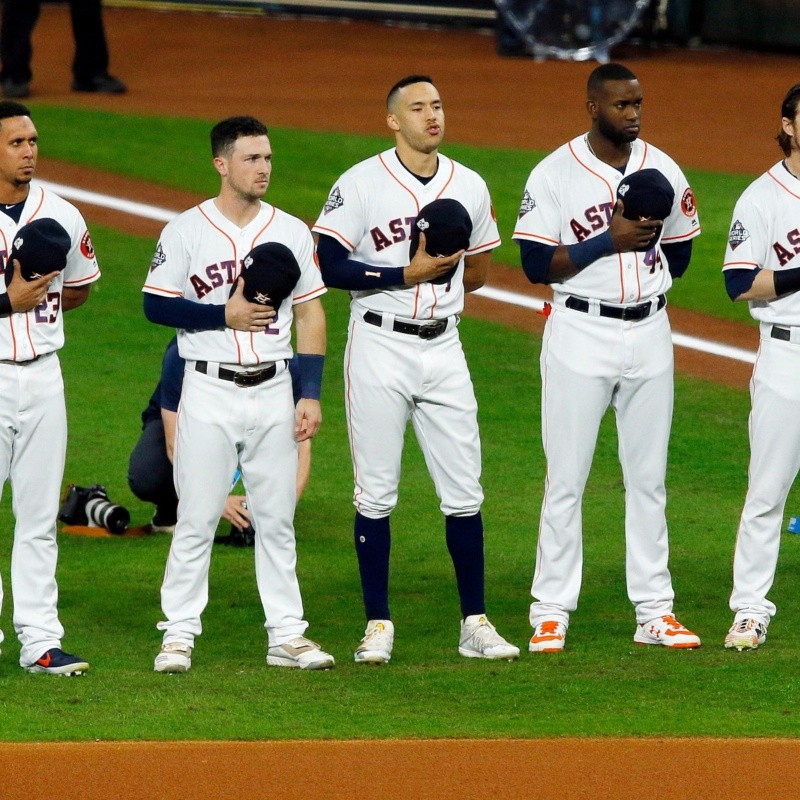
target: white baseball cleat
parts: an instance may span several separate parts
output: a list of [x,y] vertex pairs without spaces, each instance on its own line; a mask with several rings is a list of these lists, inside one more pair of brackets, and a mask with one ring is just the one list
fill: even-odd
[[634,642],[638,644],[651,645],[660,645],[676,649],[693,649],[701,646],[701,642],[698,636],[686,628],[671,615],[666,615],[638,625],[634,637]]
[[332,668],[335,664],[334,657],[321,649],[320,645],[302,636],[298,636],[280,645],[269,647],[266,661],[268,665],[311,670],[326,670]]
[[354,662],[359,663],[378,665],[385,664],[390,660],[393,647],[394,635],[394,626],[391,620],[370,620],[367,625],[364,636],[354,654]]
[[533,634],[529,642],[529,652],[536,653],[546,653],[561,652],[564,648],[567,629],[566,623],[561,620],[555,619],[546,619],[536,625]]
[[741,618],[734,621],[725,638],[724,643],[725,648],[730,649],[734,648],[739,651],[746,650],[753,650],[764,644],[766,640],[767,626],[761,621],[755,618]]
[[469,658],[480,658],[496,660],[516,660],[520,653],[519,648],[506,641],[496,630],[485,615],[469,615],[461,623],[459,650],[460,655]]
[[156,657],[154,663],[154,671],[160,673],[185,673],[190,669],[192,648],[187,643],[179,641],[174,641],[163,644],[159,653]]

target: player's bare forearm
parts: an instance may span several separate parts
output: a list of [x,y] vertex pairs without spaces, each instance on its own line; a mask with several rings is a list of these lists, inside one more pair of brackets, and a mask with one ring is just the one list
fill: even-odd
[[293,309],[296,333],[297,352],[316,355],[324,355],[326,351],[326,321],[323,307],[319,297],[297,305]]
[[256,333],[263,332],[275,318],[275,310],[270,306],[249,302],[243,294],[244,282],[239,280],[233,293],[225,306],[225,320],[227,327],[239,330]]
[[492,258],[492,251],[486,251],[484,252],[465,256],[465,260],[463,282],[465,292],[472,292],[480,288],[485,284]]
[[177,417],[177,413],[163,408],[162,407],[161,414],[164,431],[166,454],[171,464],[174,459],[174,448]]
[[301,398],[297,404],[295,412],[295,437],[298,442],[303,442],[312,438],[317,434],[320,428],[322,420],[321,406],[319,401],[306,398]]
[[775,270],[763,269],[757,273],[749,290],[739,295],[734,299],[737,301],[770,301],[776,299],[778,296],[775,290]]
[[62,290],[62,298],[61,305],[64,312],[72,310],[79,307],[85,303],[89,296],[91,287],[88,285],[79,287],[64,287]]

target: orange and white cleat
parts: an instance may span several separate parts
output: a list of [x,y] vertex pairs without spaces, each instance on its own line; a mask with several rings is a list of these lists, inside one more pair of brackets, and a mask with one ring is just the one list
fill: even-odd
[[536,625],[534,633],[529,642],[529,652],[536,653],[544,653],[559,652],[564,649],[567,627],[566,623],[561,620],[553,619],[547,619]]
[[655,618],[643,624],[638,624],[634,637],[634,643],[648,645],[660,645],[676,649],[693,649],[701,646],[700,638],[677,621],[675,617],[671,615],[664,616]]

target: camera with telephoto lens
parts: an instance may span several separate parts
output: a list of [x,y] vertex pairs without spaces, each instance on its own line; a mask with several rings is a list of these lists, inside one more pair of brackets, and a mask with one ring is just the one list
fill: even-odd
[[81,487],[69,484],[58,518],[62,522],[69,525],[87,525],[91,527],[102,527],[115,534],[120,534],[125,532],[130,521],[130,514],[128,510],[111,502],[104,486],[100,485],[95,485],[88,487]]

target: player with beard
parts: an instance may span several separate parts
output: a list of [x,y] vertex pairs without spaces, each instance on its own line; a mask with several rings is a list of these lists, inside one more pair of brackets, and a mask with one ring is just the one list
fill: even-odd
[[[593,458],[600,422],[610,404],[615,411],[626,496],[625,534],[627,591],[636,613],[635,643],[681,648],[697,648],[701,641],[672,616],[673,590],[668,564],[665,474],[673,405],[673,352],[665,297],[674,277],[680,277],[689,264],[693,238],[701,232],[692,191],[679,167],[669,156],[639,138],[643,94],[636,76],[621,64],[609,63],[596,68],[588,78],[586,107],[591,119],[591,129],[562,146],[534,168],[526,185],[514,237],[520,244],[523,269],[532,282],[552,285],[554,295],[541,345],[542,433],[547,472],[532,589],[530,652],[562,651],[571,613],[577,608],[582,568],[582,496]],[[617,190],[631,175],[644,169],[657,170],[671,194],[664,219],[627,219]]]

